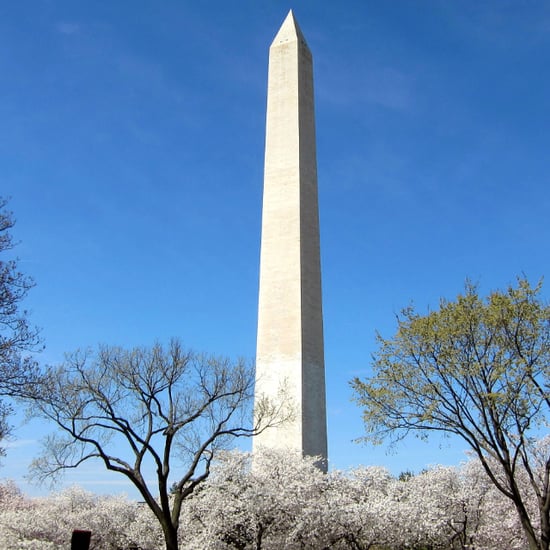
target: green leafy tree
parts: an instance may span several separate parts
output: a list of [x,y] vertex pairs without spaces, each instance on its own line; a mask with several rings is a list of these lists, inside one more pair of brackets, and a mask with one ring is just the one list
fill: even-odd
[[75,353],[56,369],[50,368],[43,391],[33,400],[34,412],[56,423],[57,431],[46,439],[43,455],[34,461],[32,469],[37,479],[53,479],[64,470],[77,467],[91,460],[99,460],[106,469],[126,477],[136,488],[162,527],[167,550],[177,550],[182,504],[209,475],[212,459],[234,438],[252,436],[285,420],[280,406],[261,399],[252,421],[251,414],[255,370],[242,361],[232,362],[225,358],[201,355],[185,350],[176,339],[168,347],[136,348],[130,350],[114,347],[101,347],[96,354]]
[[[536,443],[547,427],[550,409],[550,307],[541,298],[541,282],[534,289],[525,278],[521,278],[504,292],[496,291],[483,300],[474,284],[466,283],[465,292],[454,301],[442,300],[438,310],[421,316],[410,306],[398,318],[398,332],[389,340],[378,335],[379,347],[373,358],[373,376],[364,380],[356,378],[351,381],[356,402],[362,407],[366,434],[363,439],[376,443],[387,437],[394,442],[412,432],[424,438],[434,431],[461,437],[479,458],[487,474],[496,487],[513,502],[532,550],[548,550],[550,537],[550,455],[548,447]],[[529,498],[518,479],[527,475],[529,489],[536,497],[537,511],[529,507]]]
[[[16,397],[22,395],[28,395],[32,388],[38,374],[37,363],[26,353],[37,350],[40,344],[39,330],[30,324],[27,311],[21,308],[21,304],[28,292],[34,285],[34,281],[19,270],[17,258],[10,257],[10,252],[15,245],[10,231],[15,223],[12,212],[6,210],[7,200],[0,197],[0,397]],[[7,418],[11,410],[10,405],[4,401],[0,403],[0,442],[10,431]]]

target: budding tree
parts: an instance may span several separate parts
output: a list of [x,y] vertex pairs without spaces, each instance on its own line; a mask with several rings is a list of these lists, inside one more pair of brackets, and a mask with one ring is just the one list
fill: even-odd
[[[356,378],[351,382],[357,402],[362,406],[367,440],[377,442],[386,436],[397,440],[412,432],[424,436],[434,432],[453,434],[463,439],[476,454],[492,482],[514,504],[531,550],[548,550],[550,538],[550,454],[535,444],[541,428],[547,426],[550,410],[550,308],[540,297],[541,285],[532,288],[526,279],[518,279],[518,286],[491,293],[484,301],[479,295],[475,285],[467,283],[464,293],[453,302],[442,300],[439,310],[421,316],[411,308],[405,309],[398,321],[398,330],[392,339],[379,338],[379,348],[374,357],[372,378],[364,380]],[[529,481],[530,495],[523,490],[518,477],[523,471]],[[531,495],[538,503],[536,514],[527,506]]]
[[[180,343],[174,340],[167,349],[159,344],[150,349],[140,348],[129,350],[104,346],[94,355],[77,353],[69,357],[63,365],[51,370],[40,398],[33,403],[37,412],[57,424],[58,431],[46,440],[44,454],[32,464],[34,473],[42,480],[93,459],[99,459],[107,470],[121,474],[132,482],[161,525],[167,550],[177,550],[182,502],[208,477],[212,460],[231,438],[252,436],[284,419],[280,410],[267,401],[256,408],[254,422],[248,418],[253,391],[253,369],[241,361],[234,363],[227,359],[200,355],[184,350]],[[148,479],[148,469],[152,466],[155,472],[154,483]]]

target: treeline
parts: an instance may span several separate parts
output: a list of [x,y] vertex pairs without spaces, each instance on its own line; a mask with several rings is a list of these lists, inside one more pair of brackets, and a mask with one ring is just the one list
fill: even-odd
[[[218,461],[209,478],[185,503],[180,518],[180,548],[201,550],[218,549],[406,549],[428,550],[447,549],[525,549],[527,545],[515,508],[493,485],[477,460],[473,459],[457,467],[436,467],[417,474],[405,472],[396,478],[382,467],[365,467],[323,475],[313,464],[313,460],[272,452],[253,458],[248,454],[229,452]],[[13,484],[6,482],[0,486],[0,547],[7,550],[39,550],[68,548],[72,529],[92,530],[92,549],[118,549],[137,548],[155,550],[164,548],[164,540],[157,520],[147,507],[121,497],[96,496],[75,487],[46,498],[26,498]],[[528,480],[518,476],[528,492]]]

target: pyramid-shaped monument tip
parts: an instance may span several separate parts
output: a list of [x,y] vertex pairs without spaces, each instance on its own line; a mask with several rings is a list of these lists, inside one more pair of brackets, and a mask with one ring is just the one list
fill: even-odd
[[294,16],[292,8],[288,13],[285,19],[273,41],[272,45],[280,44],[280,43],[300,40],[303,43],[307,45],[302,32]]

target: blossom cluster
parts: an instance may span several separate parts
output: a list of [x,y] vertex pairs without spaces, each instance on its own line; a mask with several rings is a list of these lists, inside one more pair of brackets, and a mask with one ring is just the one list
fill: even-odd
[[91,549],[110,550],[132,548],[156,549],[163,547],[160,528],[147,508],[122,496],[99,496],[75,486],[47,497],[37,498],[25,497],[11,481],[0,484],[0,548],[7,550],[43,550],[66,549],[71,547],[71,538],[73,530],[84,530],[92,532]]
[[285,549],[321,548],[390,550],[397,549],[436,549],[519,550],[527,547],[516,512],[511,502],[494,487],[478,461],[473,459],[459,467],[434,467],[417,475],[405,474],[395,478],[383,467],[363,467],[348,471],[337,471],[324,475],[314,466],[315,460],[294,456],[288,453],[267,452],[260,456],[230,453],[200,491],[187,503],[182,520],[182,547],[197,550],[240,548]]
[[[494,486],[477,460],[473,459],[458,467],[435,467],[415,475],[406,472],[395,478],[383,467],[366,467],[323,474],[315,465],[315,460],[286,453],[268,451],[253,456],[247,453],[229,452],[221,456],[207,481],[198,487],[190,498],[186,499],[180,518],[180,547],[191,550],[256,549],[341,548],[389,550],[406,548],[502,550],[521,550],[527,547],[514,507]],[[161,550],[164,546],[161,530],[155,517],[147,507],[123,497],[93,495],[77,487],[43,498],[26,498],[12,482],[0,483],[0,548],[7,550],[45,550],[68,548],[73,528],[91,530],[93,549],[128,549]]]

